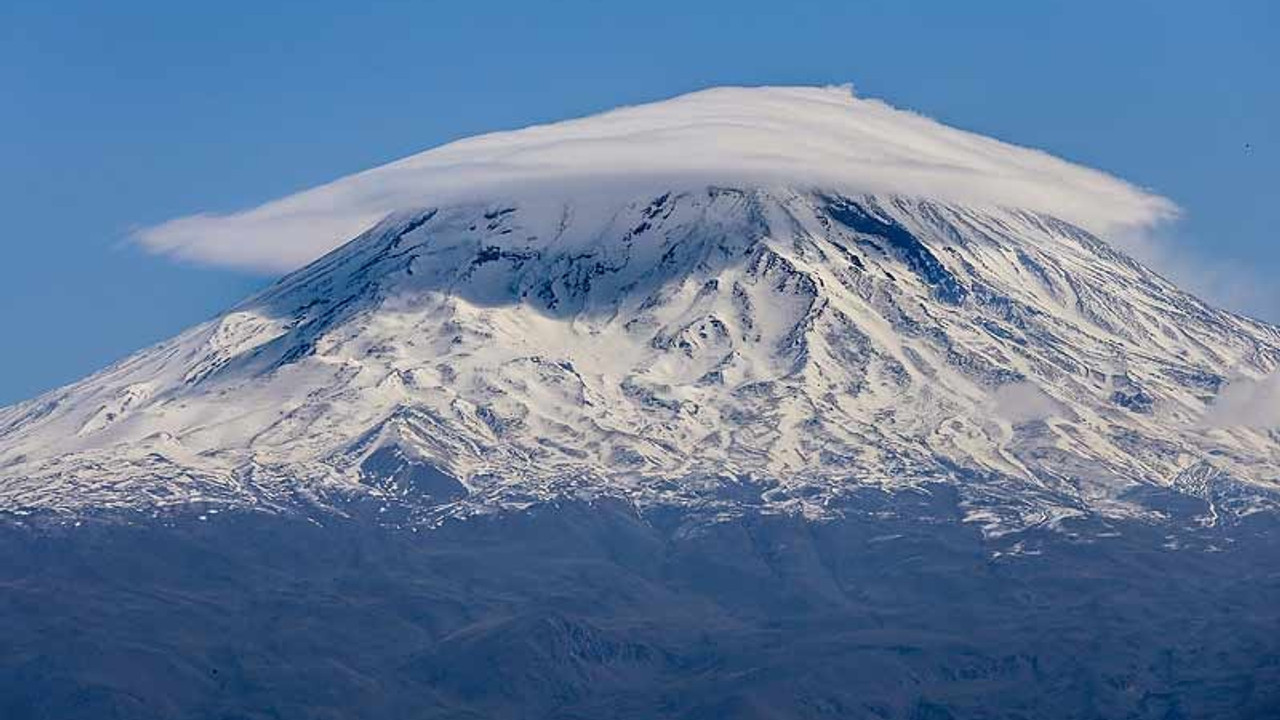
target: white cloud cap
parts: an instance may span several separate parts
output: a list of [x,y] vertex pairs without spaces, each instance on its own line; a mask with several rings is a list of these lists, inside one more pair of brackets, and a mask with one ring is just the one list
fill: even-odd
[[691,188],[700,185],[780,185],[854,193],[900,194],[985,206],[1019,207],[1050,213],[1099,233],[1144,227],[1177,213],[1173,203],[1104,173],[1064,161],[1050,155],[953,128],[875,100],[855,98],[850,87],[807,87],[717,88],[579,119],[468,138],[231,215],[193,215],[141,230],[136,237],[149,250],[201,262],[267,271],[291,270],[336,247],[393,211],[501,196],[591,193]]

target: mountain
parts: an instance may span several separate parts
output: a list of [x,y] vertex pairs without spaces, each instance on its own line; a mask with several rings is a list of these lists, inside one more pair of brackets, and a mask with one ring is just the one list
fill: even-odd
[[[144,234],[144,241],[193,258],[225,251],[234,265],[313,226],[321,249],[346,227],[372,226],[223,314],[72,385],[0,412],[0,510],[8,521],[0,579],[16,590],[10,615],[56,635],[59,617],[96,618],[79,629],[113,657],[129,648],[142,615],[175,634],[141,641],[124,655],[150,669],[142,681],[41,651],[2,655],[16,716],[173,716],[179,712],[369,713],[450,717],[602,717],[979,717],[1176,717],[1181,711],[1247,716],[1276,708],[1258,679],[1275,676],[1274,624],[1280,431],[1231,417],[1223,392],[1269,377],[1280,367],[1280,328],[1207,306],[1100,237],[1167,216],[1167,202],[1092,170],[952,129],[836,89],[720,89],[576,121],[466,140],[232,217],[178,221]],[[321,676],[349,691],[313,697],[286,689]],[[314,612],[334,619],[328,627],[284,631]],[[43,631],[22,629],[16,648],[45,648]],[[65,693],[90,698],[80,707],[45,700]],[[210,610],[236,607],[242,622]]]

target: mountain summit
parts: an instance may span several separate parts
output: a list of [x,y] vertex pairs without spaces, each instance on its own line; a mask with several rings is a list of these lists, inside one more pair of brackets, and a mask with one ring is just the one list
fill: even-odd
[[461,141],[223,221],[234,226],[280,215],[299,233],[316,212],[356,223],[387,210],[368,231],[228,312],[74,385],[0,412],[0,509],[15,513],[143,511],[219,506],[311,513],[369,501],[422,522],[572,497],[617,498],[643,507],[676,505],[718,513],[748,507],[816,516],[838,513],[843,497],[868,487],[894,491],[941,483],[958,488],[969,519],[995,532],[1055,523],[1072,515],[1145,516],[1144,490],[1163,487],[1228,496],[1234,513],[1274,506],[1280,444],[1276,432],[1203,421],[1229,379],[1264,377],[1280,364],[1280,329],[1205,306],[1082,227],[1146,222],[1166,210],[1164,202],[1094,171],[943,126],[836,89],[719,89],[576,121]]

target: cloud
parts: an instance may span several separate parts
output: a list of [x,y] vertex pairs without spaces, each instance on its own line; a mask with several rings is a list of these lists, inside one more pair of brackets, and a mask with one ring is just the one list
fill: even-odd
[[1239,260],[1214,254],[1206,248],[1199,248],[1165,238],[1156,238],[1149,235],[1132,235],[1120,239],[1118,246],[1141,262],[1166,276],[1180,288],[1223,307],[1261,319],[1276,322],[1280,317],[1280,288],[1266,270]]
[[1019,382],[1000,386],[991,395],[991,411],[997,416],[1014,423],[1019,423],[1047,419],[1063,413],[1059,403],[1032,382]]
[[848,87],[713,88],[661,102],[618,109],[591,117],[465,139],[237,213],[186,216],[138,231],[136,241],[151,251],[204,263],[271,272],[291,270],[333,249],[392,212],[449,203],[538,194],[634,197],[635,192],[712,184],[775,184],[859,193],[893,193],[988,206],[1015,206],[1051,213],[1103,235],[1152,225],[1177,214],[1172,202],[1105,174],[1049,155],[957,129],[873,99],[857,99]]
[[1266,429],[1280,427],[1280,370],[1260,380],[1241,378],[1233,381],[1221,391],[1204,416],[1203,424],[1213,427],[1249,427]]

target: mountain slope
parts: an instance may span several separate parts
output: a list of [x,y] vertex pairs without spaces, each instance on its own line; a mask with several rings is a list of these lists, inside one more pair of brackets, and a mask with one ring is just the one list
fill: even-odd
[[996,532],[1082,513],[1125,515],[1148,512],[1131,496],[1146,487],[1171,485],[1204,462],[1243,497],[1240,513],[1270,505],[1280,469],[1280,438],[1272,431],[1201,423],[1215,397],[1232,377],[1262,377],[1280,365],[1280,329],[1208,307],[1080,228],[1043,213],[892,196],[847,196],[808,187],[673,187],[660,195],[583,203],[572,198],[504,199],[399,213],[231,311],[86,380],[0,413],[0,502],[8,512],[144,510],[209,504],[277,509],[336,508],[356,497],[408,508],[421,520],[584,494],[710,509],[757,506],[821,516],[833,498],[863,486],[897,488],[939,481],[958,484],[974,519]]

